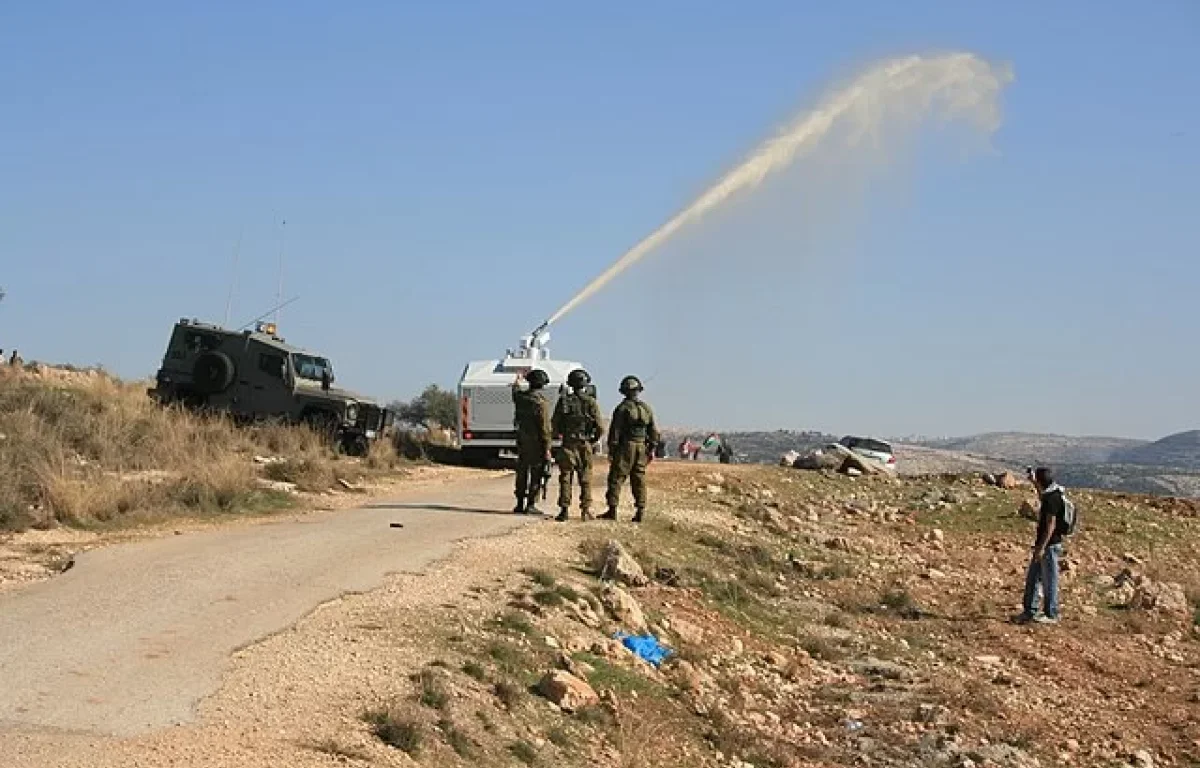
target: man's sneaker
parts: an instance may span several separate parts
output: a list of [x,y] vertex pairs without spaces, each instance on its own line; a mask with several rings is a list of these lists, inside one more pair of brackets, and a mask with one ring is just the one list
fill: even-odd
[[598,520],[606,520],[613,521],[617,520],[617,509],[609,508],[607,512],[599,516]]
[[560,513],[553,519],[557,522],[567,522],[569,518],[568,511],[566,508],[560,510]]
[[1059,623],[1059,619],[1057,617],[1053,617],[1042,614],[1039,614],[1032,618],[1033,623],[1044,625],[1053,625]]
[[643,519],[643,510],[637,510],[635,514],[631,519],[631,522],[636,523],[641,523]]
[[536,515],[540,516],[544,514],[542,512],[535,504],[529,504],[525,509],[525,514],[530,515]]
[[1035,619],[1034,615],[1027,612],[1022,612],[1012,617],[1010,621],[1014,624],[1021,625],[1031,623]]
[[520,515],[525,513],[525,506],[519,503],[514,507],[513,512],[515,514]]
[[581,519],[586,522],[586,521],[590,521],[595,519],[593,515],[592,515],[590,511],[585,509],[581,511]]

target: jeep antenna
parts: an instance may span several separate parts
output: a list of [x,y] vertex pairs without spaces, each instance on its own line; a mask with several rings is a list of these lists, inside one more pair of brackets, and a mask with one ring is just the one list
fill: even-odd
[[244,233],[244,223],[239,230],[239,234],[235,246],[231,276],[223,323],[224,327],[228,327],[235,290],[237,278],[237,273],[240,256],[240,249]]
[[[284,259],[286,235],[286,220],[281,218],[280,235],[279,264],[279,268],[277,296],[277,302],[283,302],[284,272]],[[281,303],[277,303],[275,314],[275,322],[278,327],[280,317],[279,309],[286,304]]]
[[264,319],[274,312],[278,318],[278,311],[283,308],[298,300],[300,297],[297,295],[286,301],[273,307],[262,314],[239,326],[237,330],[244,330],[259,321]]

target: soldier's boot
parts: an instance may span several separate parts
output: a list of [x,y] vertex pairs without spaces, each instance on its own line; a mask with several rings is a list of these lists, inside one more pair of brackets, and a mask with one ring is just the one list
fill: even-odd
[[553,519],[557,522],[567,522],[569,518],[568,508],[562,506],[558,515]]
[[519,515],[525,513],[525,506],[524,499],[518,495],[516,504],[512,512]]
[[595,519],[591,512],[589,508],[583,508],[581,511],[581,519],[586,522],[586,521],[590,521]]
[[532,515],[543,515],[542,511],[536,506],[536,496],[531,496],[527,501],[525,508],[525,514]]
[[598,520],[608,520],[613,521],[617,520],[617,509],[614,507],[609,507],[607,511],[603,514],[599,516]]
[[643,521],[644,509],[638,508],[635,513],[633,517],[631,518],[631,522],[636,523],[640,523]]

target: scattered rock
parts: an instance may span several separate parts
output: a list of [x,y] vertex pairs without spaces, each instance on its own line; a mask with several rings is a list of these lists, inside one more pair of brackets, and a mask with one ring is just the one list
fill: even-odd
[[1139,768],[1155,768],[1155,763],[1153,755],[1147,750],[1142,749],[1133,753],[1130,759],[1130,764]]
[[873,658],[852,663],[852,668],[860,674],[871,677],[903,682],[911,682],[914,678],[914,674],[909,668],[897,663]]
[[1142,559],[1131,553],[1127,552],[1123,554],[1123,560],[1128,563],[1132,565],[1142,565],[1145,563]]
[[644,586],[650,582],[640,565],[625,549],[619,541],[610,540],[606,543],[599,577],[603,580],[617,581],[628,586]]
[[705,640],[706,633],[703,628],[684,619],[676,618],[671,619],[671,629],[681,642],[688,645],[699,646],[703,644]]
[[670,671],[671,678],[681,689],[693,692],[699,692],[703,684],[703,679],[697,669],[689,662],[685,660],[680,660],[675,663]]
[[610,585],[603,593],[601,601],[614,619],[626,627],[636,632],[643,632],[647,629],[647,625],[642,608],[636,599],[627,592],[619,587]]
[[935,528],[928,532],[925,537],[928,542],[939,545],[944,544],[944,532],[940,529]]
[[1018,510],[1019,516],[1025,519],[1032,520],[1037,520],[1039,516],[1038,510],[1029,500],[1024,500]]
[[1016,476],[1012,472],[1006,471],[995,476],[995,480],[994,484],[999,487],[1007,490],[1011,490],[1019,487],[1020,482]]
[[600,699],[594,689],[586,682],[565,671],[559,670],[553,670],[547,672],[538,684],[538,692],[566,712],[574,712],[588,706],[598,704]]
[[1190,606],[1185,592],[1181,584],[1170,582],[1152,582],[1148,579],[1143,579],[1141,584],[1137,585],[1127,607],[1133,609],[1152,610],[1171,615],[1185,617],[1190,614]]
[[963,496],[956,491],[949,489],[942,493],[940,500],[945,503],[953,505],[962,504],[964,500]]
[[835,537],[826,540],[825,545],[829,549],[848,552],[851,551],[851,545],[846,537]]

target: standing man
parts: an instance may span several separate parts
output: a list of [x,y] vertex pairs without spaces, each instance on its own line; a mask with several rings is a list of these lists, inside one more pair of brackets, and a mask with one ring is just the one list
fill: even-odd
[[[1063,489],[1054,480],[1051,470],[1045,467],[1040,467],[1029,475],[1040,495],[1040,507],[1036,538],[1026,576],[1022,611],[1015,619],[1016,623],[1055,624],[1059,619],[1059,566],[1062,550],[1062,539],[1069,529],[1066,513],[1066,505]],[[1043,610],[1039,613],[1037,603],[1039,587],[1042,593]]]
[[541,514],[535,504],[542,478],[543,467],[551,460],[552,439],[549,407],[542,390],[550,380],[545,371],[534,369],[524,376],[528,389],[521,389],[522,374],[518,374],[512,386],[512,393],[515,409],[514,424],[516,428],[518,458],[515,484],[516,506],[513,511],[517,514]]
[[593,447],[603,436],[602,416],[596,398],[589,392],[590,376],[584,369],[575,369],[568,374],[567,383],[571,390],[557,400],[552,419],[552,433],[561,437],[562,443],[557,462],[560,470],[559,513],[555,520],[559,522],[567,522],[573,494],[573,480],[579,476],[581,516],[583,520],[591,520]]
[[614,409],[608,441],[610,460],[606,497],[608,509],[601,519],[616,520],[621,491],[626,478],[630,479],[636,510],[631,522],[642,523],[647,502],[645,483],[645,471],[651,460],[652,447],[660,440],[652,409],[639,398],[644,386],[636,376],[626,376],[620,383],[619,391],[626,398]]

